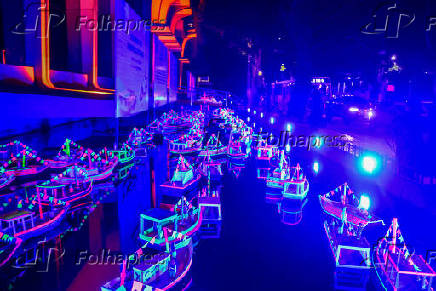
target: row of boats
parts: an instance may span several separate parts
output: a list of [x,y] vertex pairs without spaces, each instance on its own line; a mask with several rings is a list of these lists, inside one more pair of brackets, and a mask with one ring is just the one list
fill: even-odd
[[[323,195],[319,195],[319,202],[324,214],[324,229],[329,242],[336,265],[335,280],[335,288],[342,290],[365,290],[370,269],[374,268],[385,289],[398,290],[433,290],[432,283],[436,273],[423,257],[414,253],[410,253],[399,229],[398,219],[394,218],[386,234],[376,242],[375,247],[371,247],[363,232],[368,225],[384,225],[383,221],[370,213],[365,204],[366,197],[357,197],[346,182],[336,188]],[[259,138],[257,145],[254,149],[256,156],[257,177],[266,182],[266,201],[278,204],[278,211],[281,215],[283,223],[291,225],[298,224],[302,218],[302,210],[308,199],[309,183],[299,164],[292,167],[284,150],[274,145],[268,145],[266,141]]]
[[[120,275],[102,286],[101,290],[168,290],[182,281],[191,268],[195,237],[200,232],[212,234],[220,229],[221,205],[218,186],[226,168],[237,176],[253,154],[255,160],[258,178],[264,181],[267,189],[266,200],[279,204],[279,212],[283,215],[300,213],[308,199],[309,183],[299,164],[293,166],[283,149],[269,144],[230,109],[220,108],[213,111],[169,111],[144,128],[134,128],[121,148],[116,150],[103,149],[98,153],[67,140],[53,159],[43,159],[32,149],[17,141],[0,147],[1,163],[1,196],[9,197],[9,189],[28,183],[35,176],[48,172],[50,176],[45,182],[34,184],[32,193],[15,196],[17,201],[1,207],[0,230],[1,253],[0,265],[5,264],[24,240],[55,227],[78,202],[89,194],[93,187],[113,178],[113,170],[138,158],[146,157],[149,151],[153,149],[160,136],[166,141],[170,155],[168,179],[160,186],[161,196],[158,207],[150,209],[141,214],[138,222],[140,231],[138,238],[141,247],[123,261]],[[346,183],[318,198],[325,216],[324,227],[335,260],[338,275],[342,275],[337,288],[353,288],[373,266],[392,290],[432,290],[432,279],[436,274],[421,256],[409,253],[398,226],[398,220],[394,219],[387,233],[372,250],[362,231],[369,225],[384,224],[381,220],[369,213],[362,205]],[[302,217],[298,216],[287,224],[298,224]]]

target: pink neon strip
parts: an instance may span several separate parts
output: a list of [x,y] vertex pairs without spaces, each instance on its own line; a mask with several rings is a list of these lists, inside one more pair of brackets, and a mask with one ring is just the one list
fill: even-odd
[[14,248],[7,258],[0,263],[0,267],[2,267],[8,260],[9,262],[9,260],[19,247],[21,245],[22,241],[22,239],[20,238],[16,238],[16,244]]

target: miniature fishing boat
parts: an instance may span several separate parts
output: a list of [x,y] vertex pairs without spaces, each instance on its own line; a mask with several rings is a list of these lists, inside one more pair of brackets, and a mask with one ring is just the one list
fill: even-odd
[[132,161],[135,157],[135,150],[130,146],[126,143],[124,143],[121,148],[122,149],[116,150],[112,150],[108,151],[109,154],[117,157],[118,159],[118,163],[119,165],[124,164],[126,164]]
[[9,144],[3,148],[1,154],[3,163],[2,167],[7,174],[15,176],[16,178],[29,175],[35,175],[40,173],[48,169],[48,162],[44,160],[38,156],[36,151],[18,141],[14,141]]
[[73,165],[79,162],[80,157],[82,156],[85,151],[85,149],[81,146],[69,139],[66,139],[65,143],[61,146],[61,150],[58,153],[56,157],[51,160],[47,160],[49,168],[65,168]]
[[[58,175],[43,183],[36,186],[37,196],[41,193],[46,197],[53,197],[58,199],[62,201],[71,203],[78,200],[88,196],[93,188],[93,181],[89,177],[86,169],[76,166],[72,166],[67,169],[62,173]],[[74,181],[68,185],[63,182],[65,177]]]
[[22,242],[21,238],[14,237],[2,232],[0,232],[0,267],[1,267],[7,263],[15,253],[20,246]]
[[[118,163],[118,157],[112,153],[104,149],[98,154],[88,148],[88,151],[84,153],[80,159],[78,166],[86,170],[87,174],[82,182],[94,181],[94,183],[98,181],[103,181],[109,178],[112,174],[114,169]],[[74,176],[74,172],[70,172],[72,175],[65,175],[59,176],[57,181],[58,183],[70,185],[71,184],[77,183],[76,176]]]
[[266,183],[267,188],[266,195],[266,200],[274,200],[281,199],[285,184],[291,179],[290,172],[291,169],[288,162],[286,158],[283,149],[280,152],[280,160],[278,166],[273,170],[267,172]]
[[303,174],[299,164],[296,165],[298,166],[290,168],[290,179],[284,181],[283,186],[283,199],[288,199],[301,200],[305,199],[308,193],[309,189],[309,183],[307,179]]
[[228,148],[227,155],[231,162],[235,163],[244,164],[249,157],[251,153],[251,134],[247,132],[243,134],[235,133],[231,132]]
[[347,183],[339,186],[335,189],[329,192],[322,196],[320,194],[319,198],[321,206],[324,212],[338,220],[342,220],[345,214],[346,219],[346,223],[357,227],[361,229],[372,223],[378,223],[383,221],[368,213],[365,209],[359,208],[359,199],[354,195],[352,190],[349,187]]
[[[15,207],[8,207],[10,210],[3,212],[0,216],[0,231],[16,238],[19,238],[24,241],[32,237],[38,236],[51,230],[56,227],[62,222],[66,215],[70,205],[54,197],[46,197],[41,193],[32,197],[28,203],[20,199]],[[48,203],[42,203],[43,200],[48,201]]]
[[373,263],[379,278],[388,284],[383,284],[386,290],[433,290],[432,284],[433,280],[436,277],[436,273],[429,264],[425,261],[421,255],[409,252],[404,238],[399,228],[398,219],[394,218],[392,223],[383,239],[379,240],[374,253],[376,259]]
[[279,147],[277,146],[272,145],[268,145],[266,141],[262,139],[259,143],[255,149],[256,151],[256,166],[259,168],[270,168],[272,159],[278,157],[280,153]]
[[214,134],[212,134],[203,149],[200,151],[199,156],[202,157],[206,157],[208,156],[213,159],[217,159],[226,155],[227,153],[227,146],[222,144],[219,139],[219,135],[217,136]]
[[140,248],[132,255],[128,259],[123,261],[123,265],[120,277],[114,279],[101,287],[101,291],[130,290],[167,290],[174,287],[181,282],[188,272],[192,264],[192,258],[193,252],[192,239],[188,237],[184,237],[182,241],[178,243],[168,243],[165,251],[162,251],[147,247],[147,244]]
[[142,157],[148,156],[147,155],[147,149],[154,146],[152,141],[153,139],[153,135],[150,131],[143,128],[137,129],[139,128],[134,128],[130,134],[126,142],[126,144],[133,148],[135,152],[135,156]]
[[201,177],[201,174],[190,164],[188,162],[181,154],[178,160],[177,165],[171,180],[166,182],[161,185],[166,195],[175,196],[180,196],[197,188]]
[[169,142],[169,151],[170,153],[180,155],[178,154],[189,155],[197,154],[201,151],[202,145],[202,138],[186,137],[187,138],[183,138],[172,141]]
[[365,237],[361,236],[363,229],[369,224],[383,222],[370,214],[358,205],[358,200],[346,183],[324,195],[319,197],[321,205],[327,216],[324,222],[324,227],[336,265],[336,271],[335,284],[337,288],[351,287],[358,288],[365,288],[368,279],[370,267],[370,245]]
[[[143,241],[162,246],[166,243],[171,242],[177,243],[187,236],[188,237],[192,236],[199,228],[202,222],[202,217],[200,209],[194,206],[183,197],[182,197],[172,210],[158,208],[153,208],[140,215],[140,231],[139,238]],[[165,229],[166,235],[164,232]]]

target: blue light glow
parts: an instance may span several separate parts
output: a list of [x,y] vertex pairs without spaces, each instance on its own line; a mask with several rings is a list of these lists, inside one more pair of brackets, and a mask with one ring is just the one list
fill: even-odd
[[288,143],[285,148],[286,152],[290,152],[290,146]]
[[361,209],[367,210],[369,209],[371,204],[369,196],[367,194],[363,194],[360,196],[360,200],[358,208],[359,207]]
[[313,169],[314,173],[318,174],[319,170],[319,164],[316,160],[313,164]]
[[373,174],[378,167],[378,162],[377,157],[370,155],[364,155],[362,159],[361,160],[361,166],[364,172],[368,173],[369,174]]
[[355,107],[350,107],[349,110],[351,112],[359,112],[359,108]]
[[270,123],[273,124],[274,124],[275,120],[274,117],[271,117],[270,119]]
[[292,124],[291,123],[287,123],[286,127],[286,131],[291,132],[292,130]]

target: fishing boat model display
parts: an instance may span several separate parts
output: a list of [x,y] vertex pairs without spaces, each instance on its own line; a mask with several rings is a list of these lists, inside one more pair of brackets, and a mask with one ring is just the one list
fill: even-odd
[[[39,195],[35,195],[27,202],[23,199],[18,200],[16,204],[11,203],[6,210],[4,210],[0,216],[0,231],[16,238],[23,240],[38,236],[51,230],[58,226],[62,222],[66,215],[70,206],[70,204],[53,197],[49,197],[43,193],[39,193]],[[44,203],[45,200],[49,203]]]
[[198,174],[197,168],[190,164],[188,162],[182,155],[180,155],[173,175],[171,179],[160,186],[163,188],[165,194],[171,196],[176,196],[178,197],[192,190],[196,189],[199,183],[201,176],[200,172]]
[[[118,163],[118,157],[104,148],[104,149],[97,153],[89,149],[84,153],[80,159],[78,166],[85,169],[87,173],[86,179],[82,181],[85,182],[94,181],[94,183],[108,179],[112,174],[114,169]],[[59,176],[57,182],[63,184],[67,184],[69,185],[77,182],[75,176],[61,175],[63,176]]]
[[[62,173],[53,177],[49,180],[42,183],[36,186],[37,196],[41,193],[43,194],[43,197],[51,197],[56,198],[62,201],[71,203],[78,200],[88,196],[93,188],[93,181],[89,177],[88,172],[83,168],[76,166],[72,166],[67,169]],[[65,178],[69,179],[73,182],[69,184],[65,184]]]
[[273,170],[267,171],[266,184],[267,188],[266,195],[266,200],[276,200],[282,198],[282,193],[284,189],[284,184],[291,180],[291,172],[290,174],[291,169],[289,163],[285,157],[284,151],[282,149],[280,152],[280,160],[277,167]]
[[251,153],[251,143],[252,141],[250,132],[244,132],[244,134],[234,133],[232,131],[229,141],[227,155],[231,162],[235,163],[239,163],[241,164],[246,162],[249,157]]
[[61,147],[61,149],[56,156],[52,159],[47,160],[49,168],[65,168],[73,165],[79,162],[79,160],[85,151],[84,147],[80,145],[69,139],[67,139]]
[[432,285],[433,280],[436,276],[436,272],[432,268],[423,258],[422,256],[414,253],[410,253],[408,249],[404,238],[399,228],[398,219],[394,218],[386,234],[382,239],[378,241],[374,254],[375,260],[373,258],[374,267],[386,290],[433,290]]
[[174,209],[153,208],[140,215],[140,231],[139,238],[143,241],[162,246],[166,243],[171,242],[179,242],[186,236],[190,237],[198,230],[202,222],[202,215],[200,209],[193,206],[184,196],[175,205]]
[[360,207],[359,206],[360,202],[346,182],[333,190],[319,197],[320,204],[325,213],[340,221],[341,221],[345,218],[345,222],[350,225],[362,230],[369,224],[376,223],[382,223],[383,221],[372,215],[366,210]]
[[124,164],[126,164],[132,161],[135,157],[135,150],[130,146],[126,143],[124,143],[121,148],[122,149],[116,150],[111,150],[107,152],[112,156],[116,156],[118,159],[118,163],[119,165]]
[[219,159],[217,158],[224,157],[227,153],[227,146],[222,144],[220,140],[219,139],[219,135],[217,136],[214,134],[212,134],[206,144],[200,152],[199,155],[201,157],[206,157],[208,156],[213,159]]
[[2,232],[0,232],[0,267],[1,267],[7,263],[12,257],[20,246],[22,242],[21,238],[14,237]]
[[135,156],[141,157],[145,157],[147,154],[147,149],[152,147],[154,146],[152,141],[153,139],[153,134],[148,130],[144,128],[134,128],[129,135],[128,140],[127,138],[126,144],[130,146],[135,152]]
[[383,223],[383,221],[369,214],[368,211],[359,205],[358,199],[353,193],[346,183],[319,197],[321,206],[327,216],[324,222],[324,227],[336,264],[336,269],[335,284],[337,288],[351,287],[360,288],[365,288],[368,279],[370,266],[370,245],[365,237],[361,236],[363,230],[368,224],[379,223]]
[[3,147],[1,154],[3,163],[1,168],[3,168],[2,172],[6,172],[10,176],[12,175],[16,178],[29,175],[35,175],[40,173],[44,171],[49,168],[48,162],[38,156],[36,151],[18,141],[14,141]]
[[302,170],[299,164],[296,165],[298,166],[290,168],[290,178],[283,183],[283,199],[287,199],[302,200],[306,198],[309,190],[309,183],[305,175],[303,175]]
[[[107,283],[101,287],[101,291],[140,290],[167,290],[174,287],[183,280],[186,275],[191,268],[193,251],[192,240],[190,237],[183,236],[182,240],[176,243],[167,241],[166,248],[164,251],[147,246],[153,243],[147,243],[133,254],[124,260],[120,276]],[[165,238],[168,238],[167,228],[163,228]]]
[[188,132],[178,136],[173,139],[169,137],[166,137],[169,143],[169,149],[170,153],[174,154],[178,154],[193,155],[197,154],[201,151],[203,140],[204,131],[203,130],[203,121],[204,115],[197,113],[192,115],[190,120],[191,126]]

